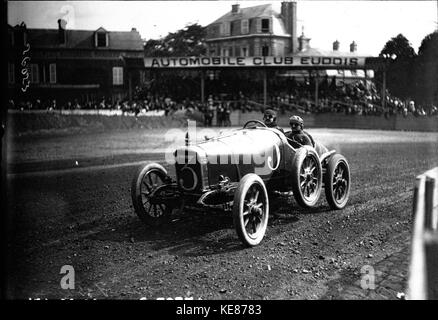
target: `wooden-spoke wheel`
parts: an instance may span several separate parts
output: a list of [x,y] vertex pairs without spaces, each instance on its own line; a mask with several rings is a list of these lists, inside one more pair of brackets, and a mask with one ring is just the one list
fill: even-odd
[[339,154],[334,154],[331,158],[328,163],[324,179],[326,199],[332,209],[341,209],[345,207],[347,203],[349,198],[350,188],[350,170],[349,165],[347,161],[343,156]]
[[154,225],[160,224],[169,218],[171,210],[168,204],[156,200],[153,195],[160,186],[164,185],[167,177],[167,171],[159,164],[154,163],[143,166],[139,169],[133,179],[131,189],[132,202],[136,213],[143,222]]
[[294,197],[299,205],[307,208],[314,207],[320,197],[322,185],[322,167],[318,156],[315,150],[309,147],[310,148],[299,148],[293,161],[292,174],[292,186]]
[[238,187],[235,192],[233,206],[233,220],[236,231],[241,241],[247,246],[254,246],[259,244],[262,240],[266,231],[269,213],[269,203],[267,191],[263,181],[257,174],[246,174],[241,180]]

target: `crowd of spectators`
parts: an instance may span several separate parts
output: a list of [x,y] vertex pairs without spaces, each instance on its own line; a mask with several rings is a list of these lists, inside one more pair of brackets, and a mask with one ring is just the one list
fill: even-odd
[[[269,107],[276,109],[283,113],[287,111],[298,111],[304,113],[341,113],[365,116],[369,115],[389,117],[396,115],[407,116],[411,114],[418,117],[438,115],[438,108],[433,105],[417,106],[413,100],[402,100],[386,92],[386,104],[382,105],[381,95],[372,82],[366,83],[360,80],[348,83],[337,83],[333,78],[330,84],[327,77],[318,84],[318,104],[315,104],[315,84],[312,78],[299,82],[292,78],[286,81],[271,84],[273,94],[268,97]],[[198,111],[204,114],[204,125],[210,126],[214,117],[219,125],[224,126],[230,125],[230,114],[232,110],[240,110],[244,112],[264,109],[263,98],[258,90],[254,88],[244,93],[240,91],[236,94],[228,94],[208,95],[205,103],[201,103],[198,94],[197,98],[174,98],[166,92],[150,91],[141,99],[127,100],[114,100],[103,97],[98,100],[81,101],[80,99],[75,99],[59,102],[54,99],[48,100],[21,101],[17,104],[14,100],[9,100],[9,109],[28,110],[112,110],[121,110],[123,114],[132,114],[136,116],[147,111],[164,111],[165,116],[171,114],[178,110]]]
[[163,96],[159,96],[146,99],[124,100],[115,100],[102,98],[98,102],[97,100],[81,101],[77,99],[59,102],[55,99],[42,101],[39,99],[24,101],[17,103],[13,100],[9,100],[9,109],[24,110],[45,110],[49,111],[58,110],[120,110],[125,114],[132,113],[136,115],[141,112],[152,111],[164,111],[166,115],[179,109],[184,109],[190,107],[196,108],[198,105],[192,101],[183,101],[179,103],[176,102],[169,97]]
[[299,109],[305,113],[324,113],[329,112],[368,116],[366,115],[384,116],[387,118],[394,115],[401,115],[405,117],[409,114],[420,117],[423,116],[434,116],[438,115],[438,111],[437,107],[431,104],[425,106],[417,105],[411,100],[403,100],[391,95],[387,90],[385,96],[386,101],[383,106],[381,95],[378,91],[373,83],[366,84],[361,80],[353,82],[336,84],[334,79],[329,86],[327,79],[319,84],[318,97],[318,105],[315,104],[315,93],[314,84],[310,81],[306,80],[301,84],[295,85],[293,91],[278,91],[275,96],[271,97],[273,103],[280,111],[294,109]]

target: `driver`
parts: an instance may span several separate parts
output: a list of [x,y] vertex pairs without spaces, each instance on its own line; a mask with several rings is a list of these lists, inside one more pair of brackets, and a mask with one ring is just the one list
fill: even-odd
[[277,115],[275,111],[271,109],[266,109],[264,113],[263,121],[267,127],[276,129],[284,133],[284,130],[280,127],[278,126],[276,121],[277,119]]
[[291,126],[291,131],[286,133],[286,137],[302,145],[305,145],[314,146],[314,141],[311,135],[306,132],[303,130],[304,126],[304,122],[302,118],[296,115],[294,115],[289,118],[290,128]]

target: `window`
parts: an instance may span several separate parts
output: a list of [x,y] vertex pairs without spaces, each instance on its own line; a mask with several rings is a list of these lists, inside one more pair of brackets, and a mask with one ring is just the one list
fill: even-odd
[[221,35],[221,27],[219,26],[215,26],[214,29],[214,36],[217,37]]
[[210,27],[208,30],[209,36],[211,37],[215,37],[219,36],[221,31],[219,30],[221,30],[220,26],[215,25],[215,26]]
[[266,33],[264,32],[268,32],[270,31],[269,22],[270,22],[269,19],[262,19],[261,22],[261,32]]
[[241,56],[241,48],[239,47],[235,47],[235,56]]
[[50,64],[49,65],[49,82],[52,83],[56,83],[57,81],[57,79],[56,64],[54,63]]
[[245,19],[241,21],[241,33],[244,34],[248,34],[249,32],[249,20],[247,19]]
[[221,53],[221,56],[232,56],[232,47],[223,47],[221,51],[222,55]]
[[277,45],[277,49],[274,55],[284,55],[285,53],[285,46],[284,42],[279,42]]
[[269,46],[267,45],[263,45],[262,50],[262,56],[268,56],[269,54]]
[[14,84],[15,82],[15,67],[14,63],[8,63],[8,83],[10,84]]
[[221,34],[224,36],[229,36],[230,34],[230,24],[232,23],[226,22],[221,25],[222,28],[221,32],[222,30]]
[[30,64],[30,82],[33,83],[39,83],[39,71],[38,64]]
[[43,63],[41,70],[42,68],[42,83],[46,83],[47,81],[46,69],[46,65],[44,64]]
[[247,57],[249,52],[248,48],[246,47],[242,47],[241,50],[241,54],[243,57]]
[[235,31],[234,30],[234,23],[232,22],[230,22],[230,35],[233,35]]
[[260,45],[258,41],[255,41],[254,44],[254,51],[253,55],[256,56],[260,55]]
[[123,67],[113,67],[113,85],[123,85]]
[[97,33],[97,47],[106,47],[107,45],[107,34],[105,33]]
[[256,33],[261,33],[261,21],[260,19],[256,19]]

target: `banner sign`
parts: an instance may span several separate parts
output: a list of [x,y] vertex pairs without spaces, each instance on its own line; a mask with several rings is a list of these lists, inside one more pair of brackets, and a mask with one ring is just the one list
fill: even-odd
[[146,68],[188,68],[211,67],[299,67],[310,67],[333,68],[359,68],[365,66],[365,57],[358,57],[354,56],[350,57],[330,56],[265,56],[243,57],[215,57],[148,57],[144,59]]

